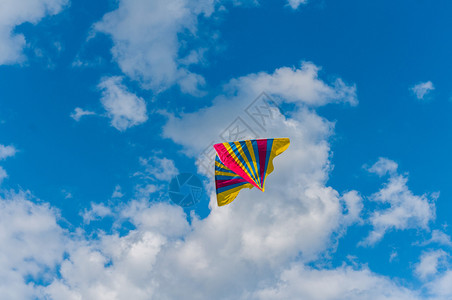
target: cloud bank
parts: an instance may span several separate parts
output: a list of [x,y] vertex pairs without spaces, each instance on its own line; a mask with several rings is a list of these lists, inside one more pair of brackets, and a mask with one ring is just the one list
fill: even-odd
[[[127,221],[134,226],[129,231],[120,233],[113,228],[111,234],[99,230],[93,235],[84,233],[82,229],[71,232],[62,229],[58,222],[58,213],[46,204],[34,204],[27,194],[10,194],[0,199],[1,211],[0,226],[4,243],[13,245],[12,249],[25,249],[25,253],[2,250],[0,276],[9,280],[3,291],[11,299],[29,297],[45,297],[52,299],[297,299],[422,299],[421,292],[404,287],[388,278],[374,273],[365,266],[344,264],[334,268],[326,263],[350,225],[363,223],[363,199],[357,191],[340,193],[327,184],[331,163],[330,137],[334,132],[334,124],[316,113],[315,107],[332,103],[356,104],[355,88],[337,80],[330,84],[320,79],[316,65],[305,64],[299,69],[281,68],[272,73],[258,73],[231,80],[225,87],[225,95],[217,97],[210,106],[193,113],[176,116],[169,115],[164,134],[183,147],[187,154],[196,159],[210,142],[236,137],[226,130],[231,123],[246,127],[261,137],[287,136],[292,140],[289,149],[274,161],[276,171],[268,176],[266,193],[255,190],[244,190],[234,202],[225,207],[217,208],[212,180],[207,183],[211,212],[204,220],[191,215],[188,221],[182,208],[154,199],[157,186],[147,194],[115,206],[93,204],[83,215],[86,223],[95,222],[104,216],[114,217],[116,227]],[[434,210],[425,196],[415,196],[406,188],[406,177],[397,174],[396,164],[388,160],[370,168],[378,174],[390,174],[389,183],[373,196],[375,200],[389,202],[390,208],[379,212],[371,218],[375,232],[383,233],[391,226],[401,229],[425,226],[431,218],[429,214],[416,214],[411,220],[393,212],[413,213],[422,208],[429,212]],[[178,171],[172,162],[157,155],[141,162],[146,174],[165,181]],[[263,89],[283,107],[287,103],[296,107],[285,115],[278,108],[269,108],[263,123],[249,107]],[[425,285],[431,296],[447,297],[451,295],[446,284],[449,274],[447,269]],[[115,95],[124,93],[115,78],[111,83],[119,92],[105,95],[106,99],[118,99]],[[27,278],[37,274],[46,279],[41,283],[27,283]],[[418,274],[432,274],[420,266]],[[199,163],[199,172],[207,173]],[[243,123],[235,123],[239,115]],[[259,102],[258,108],[268,108]]]

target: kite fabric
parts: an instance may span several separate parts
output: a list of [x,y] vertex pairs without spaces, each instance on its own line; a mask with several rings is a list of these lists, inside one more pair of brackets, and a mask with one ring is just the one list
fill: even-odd
[[261,139],[222,143],[213,145],[217,153],[215,161],[215,180],[218,206],[222,206],[231,203],[237,196],[241,189],[257,187],[261,191],[265,192],[265,182],[267,175],[271,173],[274,169],[273,164],[273,159],[287,149],[291,141],[287,138],[277,138],[273,139]]

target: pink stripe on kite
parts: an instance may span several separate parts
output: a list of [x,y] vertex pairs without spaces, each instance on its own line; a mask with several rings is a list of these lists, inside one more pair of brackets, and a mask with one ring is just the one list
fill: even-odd
[[220,180],[216,180],[216,187],[217,189],[220,188],[231,185],[239,183],[248,182],[244,179],[240,178],[240,179]]

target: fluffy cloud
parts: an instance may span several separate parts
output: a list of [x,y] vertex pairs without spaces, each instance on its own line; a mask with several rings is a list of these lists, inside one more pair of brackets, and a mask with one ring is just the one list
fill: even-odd
[[166,89],[174,84],[178,84],[183,92],[194,94],[199,94],[198,87],[204,84],[204,78],[188,69],[188,64],[198,62],[196,52],[189,53],[187,57],[180,57],[181,43],[182,36],[196,36],[198,15],[208,16],[214,11],[214,1],[210,0],[195,1],[189,0],[158,0],[154,1],[140,0],[120,0],[117,9],[104,15],[103,19],[94,25],[95,31],[105,33],[111,36],[114,45],[111,51],[114,58],[123,72],[132,78],[142,83],[143,87],[152,89],[158,92]]
[[52,299],[149,299],[155,297],[157,286],[156,279],[160,276],[158,272],[165,270],[155,270],[159,255],[182,235],[188,232],[188,224],[181,208],[163,204],[158,204],[151,207],[133,201],[128,208],[122,212],[124,216],[130,216],[131,220],[137,227],[125,236],[100,234],[100,239],[96,241],[81,241],[70,250],[70,256],[62,262],[60,270],[62,278],[56,279],[45,289],[46,295]]
[[[213,102],[213,107],[203,109],[195,113],[177,116],[169,115],[169,120],[164,129],[164,135],[185,146],[184,152],[192,156],[197,156],[213,142],[232,138],[239,125],[239,131],[247,130],[246,134],[251,137],[258,137],[287,136],[291,134],[299,135],[306,139],[312,139],[318,141],[325,148],[317,152],[312,149],[303,155],[313,155],[313,161],[317,161],[317,157],[325,155],[327,146],[325,140],[331,132],[333,125],[310,112],[308,108],[333,103],[343,102],[353,104],[357,103],[355,86],[346,86],[341,79],[337,79],[333,84],[328,84],[318,78],[318,72],[320,68],[311,63],[305,62],[298,69],[285,67],[277,69],[271,74],[262,72],[248,75],[230,81],[225,87],[225,96],[218,96]],[[293,103],[303,108],[298,111],[296,118],[285,120],[277,108],[278,102]],[[308,172],[320,166],[313,163]],[[262,119],[260,114],[266,114],[266,118]]]
[[397,171],[398,165],[397,163],[393,161],[386,158],[381,157],[374,165],[369,168],[368,169],[369,172],[374,173],[380,176],[380,177],[385,175],[388,174],[393,174]]
[[397,164],[387,159],[380,158],[378,162],[371,167],[369,171],[374,172],[381,176],[387,173],[391,174],[388,181],[380,191],[372,195],[370,199],[389,207],[375,210],[369,220],[373,227],[373,231],[369,235],[361,244],[364,245],[372,245],[381,240],[387,231],[393,229],[401,230],[408,229],[429,229],[428,223],[435,219],[435,207],[434,200],[436,200],[435,195],[414,195],[407,186],[407,176],[396,174]]
[[277,285],[265,288],[255,293],[254,299],[265,300],[288,299],[333,300],[339,299],[356,300],[360,299],[379,300],[404,300],[402,299],[410,300],[421,299],[419,293],[411,291],[405,288],[398,286],[389,279],[375,274],[365,268],[359,270],[355,270],[349,267],[342,267],[335,269],[327,270],[329,269],[318,270],[307,267],[295,266],[283,272]]
[[[388,279],[373,273],[366,268],[354,269],[345,266],[333,269],[315,269],[298,262],[281,265],[277,262],[272,264],[270,257],[262,256],[260,260],[240,250],[245,242],[235,235],[254,222],[244,224],[232,223],[234,229],[223,228],[233,211],[221,213],[217,210],[205,220],[194,219],[190,227],[182,208],[165,204],[133,201],[120,211],[121,217],[128,218],[136,227],[125,235],[99,233],[99,239],[85,239],[77,235],[68,241],[55,221],[57,213],[45,205],[37,205],[16,195],[14,199],[2,200],[1,221],[2,242],[7,242],[0,252],[7,260],[1,260],[2,266],[0,276],[5,284],[0,287],[0,294],[12,299],[38,298],[61,299],[179,299],[183,297],[193,299],[287,299],[367,299],[419,299],[418,293],[399,286]],[[25,283],[25,277],[33,271],[41,275],[46,271],[44,287]],[[434,287],[441,287],[440,293],[447,293],[446,278],[441,277]],[[60,276],[56,276],[53,269],[58,262]],[[63,250],[67,251],[66,258],[62,259]],[[28,222],[21,221],[26,215]],[[7,249],[15,250],[8,254]]]
[[355,191],[351,191],[349,192],[344,194],[342,198],[345,204],[345,206],[347,213],[344,220],[347,225],[354,224],[352,223],[356,222],[362,223],[361,214],[361,213],[364,207],[361,196]]
[[111,125],[117,129],[123,131],[129,128],[146,122],[148,118],[147,113],[146,104],[143,99],[128,91],[127,87],[121,83],[122,79],[121,77],[108,77],[102,79],[98,86],[102,93],[101,103],[106,111],[108,116],[111,120]]
[[74,119],[74,120],[78,122],[83,116],[94,115],[95,115],[95,112],[84,110],[78,107],[74,109],[74,110],[70,115],[70,117]]
[[23,61],[25,58],[22,52],[24,47],[26,46],[26,40],[24,35],[19,33],[14,33],[14,28],[18,25],[28,22],[35,24],[48,15],[54,15],[60,12],[68,2],[67,0],[24,0],[19,2],[12,0],[2,0],[0,3],[0,64],[12,64]]
[[62,259],[66,242],[63,231],[57,223],[58,213],[45,204],[35,204],[28,199],[30,195],[24,192],[17,193],[7,192],[0,196],[0,242],[1,246],[0,255],[0,296],[5,299],[28,299],[39,298],[40,291],[32,282],[37,279],[48,284],[56,274],[56,266]]
[[414,93],[417,98],[417,99],[421,100],[430,92],[435,89],[432,82],[430,81],[426,81],[428,82],[424,82],[414,85],[411,89],[413,93]]
[[[255,190],[246,190],[241,192],[240,199],[221,209],[217,209],[214,196],[211,203],[212,213],[205,222],[213,222],[217,217],[230,225],[220,230],[224,236],[230,236],[234,230],[241,238],[241,244],[235,252],[257,264],[269,265],[284,263],[302,253],[303,260],[309,261],[317,258],[320,253],[329,247],[331,234],[339,230],[343,224],[357,220],[361,209],[361,198],[356,194],[351,193],[340,198],[339,193],[330,187],[325,186],[329,168],[329,147],[327,140],[332,132],[333,124],[322,118],[307,108],[333,102],[347,102],[356,103],[354,88],[339,84],[328,85],[317,77],[318,68],[311,63],[304,63],[300,69],[279,68],[273,74],[261,73],[253,74],[233,80],[225,87],[229,97],[223,96],[217,97],[212,106],[190,114],[184,114],[180,117],[170,117],[167,125],[164,130],[164,134],[185,147],[185,151],[195,157],[212,142],[217,142],[224,138],[233,140],[238,137],[233,134],[222,135],[225,128],[241,126],[257,133],[261,137],[289,137],[292,143],[286,152],[275,160],[276,172],[267,179],[267,189],[264,194]],[[276,108],[266,120],[265,128],[261,128],[246,114],[247,108],[262,91],[283,101],[297,104],[299,107],[290,118],[283,116]],[[346,205],[350,214],[343,215]],[[237,117],[241,118],[241,124],[237,123]],[[257,106],[262,108],[263,103],[259,102]],[[207,261],[207,265],[211,265],[214,261]],[[177,128],[184,128],[183,133]]]
[[321,106],[330,103],[337,103],[344,102],[353,105],[357,105],[356,88],[354,85],[350,86],[346,85],[341,78],[336,79],[332,84],[328,84],[319,78],[319,71],[322,69],[310,62],[303,62],[299,68],[282,67],[277,69],[271,74],[263,72],[252,74],[231,80],[229,84],[225,87],[227,91],[231,92],[246,93],[250,96],[258,96],[262,91],[280,98],[285,102],[303,104],[311,106]]
[[452,285],[450,284],[452,281],[452,270],[447,270],[433,280],[427,283],[426,286],[427,287],[432,299],[437,300],[446,300],[451,299],[452,295]]
[[[111,52],[114,59],[125,74],[131,78],[140,82],[143,88],[150,89],[160,92],[175,84],[179,86],[182,92],[197,95],[203,95],[200,89],[205,83],[205,79],[200,75],[191,71],[190,66],[201,62],[206,49],[190,47],[191,51],[187,51],[187,45],[199,37],[198,28],[198,18],[211,16],[220,1],[206,0],[199,1],[189,0],[157,0],[153,1],[139,0],[120,0],[117,9],[104,15],[101,21],[97,22],[94,26],[95,31],[109,35],[114,43]],[[307,4],[306,0],[289,0],[289,5],[295,9],[301,4]],[[231,1],[235,6],[247,2],[257,4],[256,1]],[[336,83],[342,85],[341,81]]]

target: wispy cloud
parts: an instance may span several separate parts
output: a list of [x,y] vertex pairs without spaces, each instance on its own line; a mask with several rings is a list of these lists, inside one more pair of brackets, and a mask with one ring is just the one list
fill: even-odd
[[373,245],[381,240],[387,231],[391,229],[405,230],[406,229],[429,229],[429,222],[435,220],[435,205],[436,195],[414,195],[407,185],[408,178],[404,175],[397,174],[397,164],[393,161],[383,158],[381,158],[368,170],[382,176],[389,173],[389,179],[382,189],[370,197],[371,200],[383,205],[387,208],[375,209],[369,219],[373,229],[365,240],[359,243],[362,245]]
[[74,110],[70,115],[70,117],[74,119],[74,120],[78,122],[83,116],[94,115],[96,115],[96,113],[91,111],[85,110],[84,110],[81,108],[78,107],[74,109]]
[[293,9],[297,9],[300,5],[304,5],[308,3],[308,0],[288,0],[288,5]]
[[4,168],[0,166],[0,184],[2,183],[4,179],[8,177],[8,175],[6,171],[5,172]]
[[125,195],[121,192],[121,186],[116,184],[115,189],[111,197],[112,198],[121,198]]
[[167,181],[171,180],[175,176],[179,173],[178,169],[177,169],[173,160],[163,157],[154,156],[149,158],[140,158],[140,164],[145,167],[145,171],[148,176],[155,178],[158,180]]
[[429,94],[431,91],[435,89],[432,82],[430,81],[426,81],[428,82],[422,82],[413,86],[411,89],[411,90],[417,98],[417,99],[422,100],[423,100],[425,96]]
[[16,26],[27,22],[35,24],[48,15],[54,15],[60,12],[69,2],[68,0],[29,0],[25,2],[11,1],[1,1],[0,18],[0,65],[5,64],[12,64],[21,62],[25,60],[23,49],[27,45],[27,40],[23,34],[15,32],[14,30]]
[[432,233],[432,235],[430,239],[420,244],[424,246],[427,245],[434,243],[437,244],[444,246],[447,246],[452,247],[452,244],[451,237],[445,233],[439,230],[433,230]]
[[89,209],[85,209],[83,213],[81,215],[85,224],[89,224],[90,222],[104,218],[104,217],[112,215],[112,212],[110,208],[102,203],[91,203],[91,208]]
[[439,266],[444,263],[443,259],[448,255],[442,250],[434,250],[436,251],[431,251],[423,253],[418,264],[416,264],[415,269],[415,273],[419,278],[424,280],[428,277],[437,274]]
[[0,144],[0,160],[3,160],[9,157],[11,157],[15,155],[17,151],[15,147],[10,145],[9,146],[5,146]]

